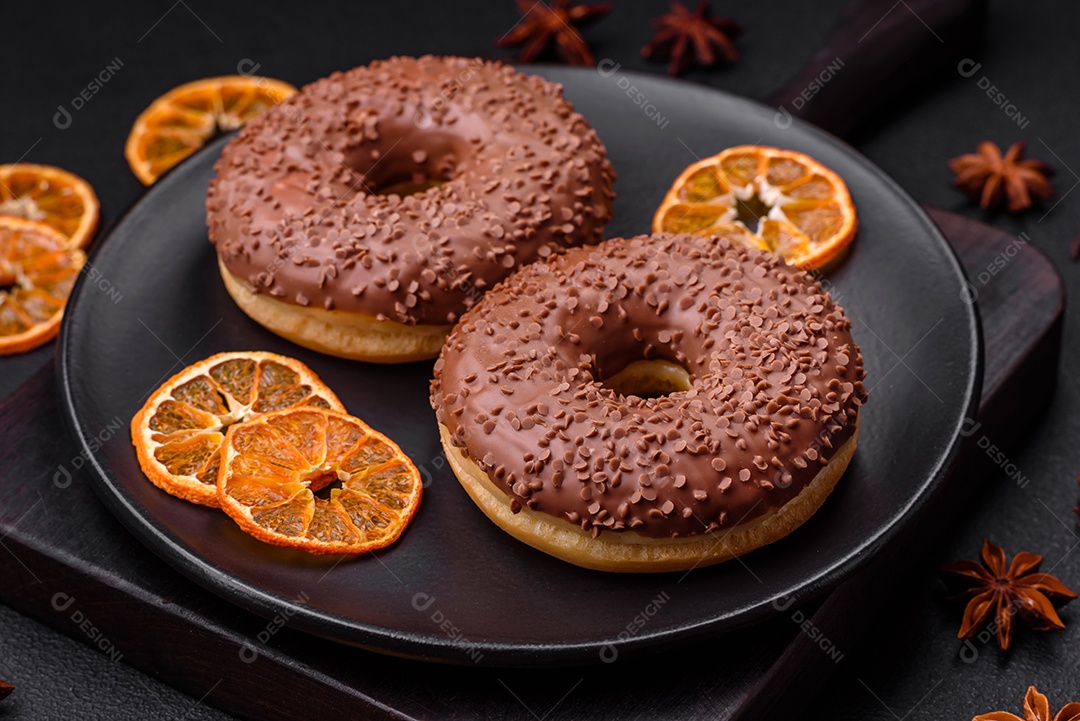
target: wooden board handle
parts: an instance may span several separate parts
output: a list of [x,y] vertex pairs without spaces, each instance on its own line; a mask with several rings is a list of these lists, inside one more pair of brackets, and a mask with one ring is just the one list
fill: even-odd
[[986,16],[986,0],[896,0],[851,0],[835,30],[824,46],[809,62],[771,101],[778,107],[777,124],[782,125],[793,116],[808,121],[844,138],[862,129],[888,112],[911,104],[912,95],[934,84],[959,77],[958,65],[975,54],[981,42]]

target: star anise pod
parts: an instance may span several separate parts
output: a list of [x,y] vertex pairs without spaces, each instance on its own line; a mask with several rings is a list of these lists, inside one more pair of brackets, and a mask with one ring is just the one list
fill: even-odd
[[717,52],[728,62],[734,62],[740,57],[731,39],[743,33],[743,26],[729,18],[710,16],[708,0],[701,0],[694,13],[683,3],[676,0],[671,5],[671,12],[651,21],[655,31],[654,37],[641,49],[641,55],[648,60],[669,61],[668,74],[675,76],[682,75],[694,62],[703,66],[711,66],[718,61]]
[[1017,553],[1010,564],[1006,566],[1007,557],[1003,549],[987,539],[981,551],[982,563],[971,560],[962,560],[940,567],[943,572],[960,576],[968,580],[970,585],[960,598],[969,598],[957,638],[967,639],[972,637],[993,618],[996,625],[997,639],[1001,649],[1008,649],[1011,644],[1013,621],[1017,616],[1035,630],[1064,629],[1064,625],[1054,608],[1078,597],[1057,578],[1037,571],[1044,557],[1028,552]]
[[1004,198],[1009,212],[1018,212],[1033,206],[1033,197],[1045,201],[1053,197],[1055,191],[1047,178],[1054,172],[1044,161],[1024,158],[1026,145],[1024,141],[1016,141],[1003,156],[1000,149],[994,142],[984,141],[978,144],[977,153],[964,154],[950,160],[949,165],[955,174],[954,183],[978,201],[984,210],[990,210],[999,206]]
[[7,698],[15,688],[15,686],[2,681],[0,681],[0,700]]
[[1052,715],[1048,700],[1046,696],[1038,692],[1034,686],[1030,686],[1024,698],[1024,714],[1023,718],[1008,712],[1001,711],[975,716],[971,721],[1080,721],[1080,703],[1072,702],[1061,708],[1056,715]]
[[611,3],[577,4],[570,0],[551,0],[550,5],[541,0],[516,0],[522,19],[509,31],[495,42],[498,46],[503,47],[522,45],[518,59],[522,62],[534,61],[553,45],[556,55],[570,65],[595,66],[595,59],[578,29],[607,15],[612,9]]

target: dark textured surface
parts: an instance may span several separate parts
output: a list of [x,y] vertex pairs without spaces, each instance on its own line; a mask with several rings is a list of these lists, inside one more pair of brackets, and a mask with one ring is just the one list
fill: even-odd
[[5,607],[0,605],[0,627],[3,631],[0,671],[9,682],[16,683],[17,689],[0,707],[0,719],[36,719],[95,718],[131,721],[153,718],[182,718],[192,721],[224,718],[221,712],[204,705],[194,698],[160,683],[125,664],[102,661],[102,651],[62,635]]
[[[22,30],[9,37],[8,57],[26,59],[0,65],[3,104],[20,110],[8,115],[0,141],[2,158],[59,163],[87,176],[102,198],[106,221],[116,216],[142,192],[119,152],[130,122],[151,97],[183,80],[232,70],[245,56],[264,63],[260,71],[298,81],[394,52],[488,53],[491,39],[514,21],[511,3],[433,4],[403,15],[398,4],[355,3],[338,12],[296,10],[264,11],[248,5],[164,1],[121,10],[79,3],[42,5],[22,4],[5,9],[5,25]],[[949,523],[951,536],[906,586],[919,593],[895,610],[882,610],[868,653],[850,656],[835,684],[820,695],[812,717],[891,719],[969,718],[974,713],[1006,707],[1015,711],[1029,681],[1051,690],[1058,705],[1077,689],[1064,655],[1077,646],[1077,610],[1065,607],[1069,631],[1053,634],[1022,633],[1009,655],[984,645],[975,664],[957,661],[958,643],[952,638],[961,610],[944,602],[931,569],[940,561],[973,556],[987,532],[1011,551],[1025,548],[1047,554],[1047,565],[1075,588],[1080,582],[1071,509],[1080,496],[1073,478],[1080,463],[1079,381],[1069,360],[1077,354],[1078,311],[1069,307],[1062,369],[1055,401],[1045,413],[1025,420],[1032,426],[1027,442],[1010,457],[1032,482],[1024,489],[990,474],[974,479],[984,485],[982,502]],[[1032,153],[1059,167],[1057,186],[1063,194],[1077,182],[1066,166],[1080,167],[1080,138],[1075,137],[1075,29],[1080,8],[1070,3],[1019,4],[993,1],[986,50],[977,57],[984,67],[971,79],[945,72],[933,94],[898,96],[902,108],[888,125],[867,136],[861,148],[921,201],[984,217],[949,186],[944,159],[969,150],[984,136],[1005,143],[1027,136]],[[766,98],[811,55],[838,13],[839,2],[766,4],[746,1],[723,4],[722,11],[746,23],[750,30],[739,42],[745,56],[737,66],[694,74],[693,79]],[[0,677],[30,687],[32,680],[56,675],[55,634],[19,616],[4,615]],[[1047,251],[1072,288],[1080,281],[1080,268],[1068,261],[1068,246],[1080,224],[1080,209],[1072,193],[1046,217],[1039,210],[1017,218],[993,216],[990,221],[1013,231],[1027,231],[1032,242]],[[600,56],[614,57],[628,67],[660,70],[635,56],[648,34],[645,19],[662,11],[666,3],[623,1],[617,12],[588,32]],[[11,718],[110,717],[109,706],[123,691],[65,699],[65,687],[45,686],[58,709],[15,703],[19,691],[0,707]],[[123,57],[124,67],[61,132],[51,122],[58,103],[66,104],[113,57]],[[982,76],[1000,88],[1031,122],[1021,130],[978,86]],[[91,651],[77,676],[88,690],[109,662]],[[181,717],[198,696],[160,703],[154,710],[162,717]],[[17,628],[34,635],[16,665],[6,640]],[[19,379],[15,363],[3,365],[3,389],[11,390]],[[559,699],[554,692],[535,701],[540,716]],[[903,5],[884,0],[881,12],[902,13]],[[215,30],[221,43],[188,10],[189,6]],[[46,36],[54,43],[49,54],[36,49]],[[142,676],[163,697],[162,686]]]

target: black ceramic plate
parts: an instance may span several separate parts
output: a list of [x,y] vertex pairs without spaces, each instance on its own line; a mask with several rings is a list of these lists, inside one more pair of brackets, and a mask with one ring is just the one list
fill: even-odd
[[[204,226],[204,193],[222,142],[215,143],[163,178],[122,220],[92,258],[93,272],[83,276],[70,304],[57,357],[60,386],[70,427],[89,459],[90,476],[106,505],[164,561],[229,600],[266,617],[281,615],[292,627],[369,649],[427,659],[505,665],[591,662],[610,652],[613,642],[625,654],[750,624],[830,587],[874,553],[911,515],[952,462],[963,417],[974,412],[980,376],[978,322],[973,307],[963,302],[962,270],[942,237],[917,205],[876,167],[837,140],[805,125],[777,126],[772,109],[701,87],[631,74],[539,68],[534,71],[566,84],[566,94],[599,131],[618,174],[618,199],[608,236],[648,232],[652,213],[672,180],[689,162],[737,143],[771,144],[807,152],[843,175],[852,190],[862,224],[850,258],[828,278],[837,297],[855,320],[853,332],[865,355],[871,399],[863,410],[859,450],[835,493],[809,523],[782,541],[726,564],[673,575],[615,575],[583,570],[537,552],[500,531],[472,504],[443,460],[428,391],[431,362],[383,367],[341,360],[299,348],[262,329],[237,309],[222,286]],[[421,509],[398,544],[376,554],[340,561],[269,547],[245,535],[221,512],[184,503],[155,488],[142,475],[125,429],[130,419],[157,384],[186,365],[219,351],[257,348],[294,356],[306,362],[338,393],[350,411],[399,442],[428,480]]]

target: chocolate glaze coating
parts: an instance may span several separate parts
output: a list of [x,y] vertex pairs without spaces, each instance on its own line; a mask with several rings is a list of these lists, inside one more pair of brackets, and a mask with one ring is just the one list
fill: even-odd
[[[561,86],[495,62],[426,56],[421,58],[391,58],[316,81],[291,98],[253,119],[223,151],[207,196],[208,233],[227,269],[259,291],[287,302],[363,313],[408,324],[451,324],[489,288],[512,271],[560,247],[598,241],[610,213],[614,175],[599,137],[562,96]],[[404,197],[377,193],[400,182],[443,180],[443,184]]]
[[[605,529],[661,538],[692,535],[744,523],[794,498],[851,434],[866,396],[861,352],[850,336],[851,322],[816,281],[768,253],[747,249],[723,238],[656,235],[610,240],[596,247],[572,249],[548,262],[530,265],[498,285],[464,316],[444,346],[432,382],[432,405],[453,440],[511,499],[511,505],[558,516],[596,534]],[[662,358],[682,364],[691,374],[692,389],[658,398],[624,397],[601,385],[601,380],[640,358]]]

